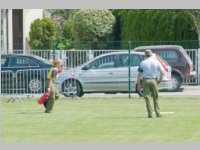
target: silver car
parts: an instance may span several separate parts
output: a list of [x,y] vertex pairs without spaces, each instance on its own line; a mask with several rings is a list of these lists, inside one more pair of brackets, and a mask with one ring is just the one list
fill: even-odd
[[[101,55],[76,68],[64,71],[60,74],[55,83],[60,92],[61,92],[66,96],[82,96],[86,93],[119,93],[117,92],[123,93],[127,93],[129,85],[128,71],[129,67],[129,56],[128,52],[113,52]],[[138,71],[137,70],[140,63],[145,57],[143,52],[131,52],[130,62],[131,66],[131,91],[136,93],[137,89],[137,75]],[[162,81],[159,85],[159,89],[171,89],[171,67],[162,59],[162,65],[165,64],[165,71],[164,76]],[[159,56],[154,55],[155,59]],[[138,92],[141,94],[141,91]]]

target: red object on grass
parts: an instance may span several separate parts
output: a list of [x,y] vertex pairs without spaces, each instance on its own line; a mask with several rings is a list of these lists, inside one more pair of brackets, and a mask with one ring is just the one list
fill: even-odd
[[46,99],[48,98],[49,94],[48,92],[44,93],[38,100],[38,104],[43,104]]
[[58,69],[57,67],[58,73],[62,72],[62,68],[60,66]]

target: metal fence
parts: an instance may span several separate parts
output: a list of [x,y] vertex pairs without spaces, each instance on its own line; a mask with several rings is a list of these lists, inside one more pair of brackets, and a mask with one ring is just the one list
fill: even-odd
[[[72,49],[68,50],[30,50],[26,52],[23,52],[23,53],[35,55],[42,57],[48,60],[53,59],[53,57],[60,58],[62,61],[62,65],[64,69],[69,69],[74,68],[81,65],[98,56],[106,53],[124,51],[128,51],[127,49],[115,50],[81,50]],[[188,85],[189,84],[199,84],[198,75],[199,74],[198,69],[198,49],[185,49],[186,52],[191,59],[193,64],[193,69],[192,76],[188,76],[184,78],[183,83],[184,84]],[[22,53],[22,51],[16,51],[16,53]]]
[[[40,94],[44,92],[45,90],[45,80],[47,75],[48,69],[30,69],[28,70],[19,70],[15,72],[11,71],[1,71],[1,91],[2,95],[9,95],[14,96],[19,95],[36,94]],[[19,50],[20,51],[15,50],[15,53],[20,54],[25,54],[36,55],[44,58],[48,60],[55,58],[60,58],[62,61],[62,65],[65,70],[68,70],[76,68],[76,67],[81,65],[98,56],[106,53],[124,51],[128,51],[127,49],[117,50],[83,50],[72,49],[68,50],[29,50],[25,51]],[[198,49],[186,49],[187,54],[189,55],[193,63],[194,76],[186,77],[184,80],[183,84],[198,84]],[[64,95],[68,96],[71,95],[76,95],[77,88],[81,88],[79,87],[79,83],[73,80],[69,80],[69,81],[64,83],[61,88],[64,88],[61,90],[64,90]]]
[[190,76],[185,77],[183,81],[183,84],[188,85],[195,85],[199,84],[199,75],[198,64],[199,66],[198,61],[198,49],[185,49],[188,55],[191,59],[193,64],[193,70]]
[[48,69],[27,69],[25,70],[17,70],[16,72],[12,71],[1,71],[1,94],[4,96],[17,96],[27,94],[40,94],[44,92],[45,92],[45,82],[48,71]]

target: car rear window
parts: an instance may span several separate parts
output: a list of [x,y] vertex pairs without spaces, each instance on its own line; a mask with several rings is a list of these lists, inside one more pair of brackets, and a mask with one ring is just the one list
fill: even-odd
[[163,58],[157,55],[156,56],[156,57],[159,62],[166,72],[167,70],[168,72],[168,67],[166,67],[170,65],[163,59],[161,59]]
[[52,65],[48,60],[38,56],[34,56],[35,58],[47,64]]
[[38,64],[34,62],[30,59],[25,57],[12,57],[11,62],[12,63],[8,66],[13,67],[38,67]]
[[176,51],[174,50],[155,50],[154,52],[158,55],[164,59],[169,62],[173,62],[172,61],[174,62],[178,61],[178,55]]

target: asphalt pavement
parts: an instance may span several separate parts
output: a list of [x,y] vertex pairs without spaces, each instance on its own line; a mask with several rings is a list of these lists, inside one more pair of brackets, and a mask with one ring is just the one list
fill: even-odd
[[[180,90],[181,91],[175,92],[167,92],[165,91],[159,92],[160,97],[161,96],[200,96],[200,86],[198,85],[199,86],[195,85],[188,85],[186,86],[182,86]],[[128,93],[122,94],[123,93],[111,94],[95,93],[91,93],[93,94],[85,94],[84,97],[88,96],[89,97],[94,97],[98,96],[97,97],[101,96],[110,97],[108,96],[113,97],[117,97],[121,96],[123,97],[127,96],[128,98]],[[136,93],[132,93],[131,96],[135,96],[138,97],[138,94]]]

